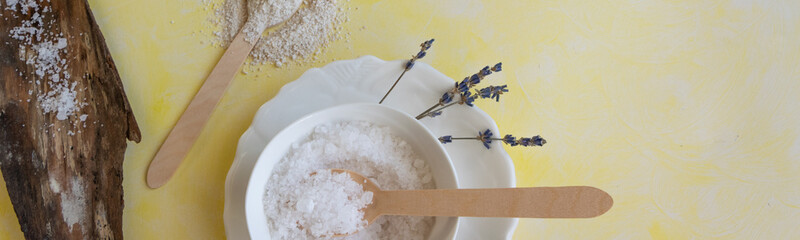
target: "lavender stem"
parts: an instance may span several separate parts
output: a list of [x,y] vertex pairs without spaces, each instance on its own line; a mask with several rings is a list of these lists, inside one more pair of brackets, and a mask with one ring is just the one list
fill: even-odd
[[395,87],[398,83],[399,81],[403,76],[409,69],[410,68],[405,68],[404,70],[391,87],[388,91],[382,98],[379,102],[379,104],[383,104],[382,103],[386,98],[389,94]]
[[417,116],[416,119],[419,120],[425,117],[426,116],[428,116],[428,113],[433,112],[440,111],[456,104],[458,104],[458,102],[453,102],[449,104],[435,110],[432,109],[435,107],[440,105],[442,104],[438,104],[433,107],[427,111]]
[[442,105],[440,101],[439,103],[435,104],[431,107],[426,110],[414,118],[416,118],[418,120],[422,118],[423,118],[435,108]]

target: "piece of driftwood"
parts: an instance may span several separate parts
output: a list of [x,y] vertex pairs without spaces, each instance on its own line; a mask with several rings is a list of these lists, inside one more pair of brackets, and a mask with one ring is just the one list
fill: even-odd
[[[54,111],[46,114],[36,96],[50,91],[45,79],[36,75],[34,66],[24,61],[36,52],[10,36],[9,31],[26,19],[32,18],[32,13],[12,12],[0,3],[0,62],[0,167],[22,231],[27,239],[122,239],[123,190],[122,185],[122,164],[127,143],[126,139],[139,142],[140,132],[124,92],[121,80],[101,33],[85,0],[50,0],[37,2],[40,7],[49,6],[52,10],[42,18],[49,23],[45,30],[63,34],[68,41],[66,54],[62,58],[68,60],[69,83],[76,83],[77,95],[86,105],[66,120],[58,120]],[[84,122],[77,118],[86,113]]]

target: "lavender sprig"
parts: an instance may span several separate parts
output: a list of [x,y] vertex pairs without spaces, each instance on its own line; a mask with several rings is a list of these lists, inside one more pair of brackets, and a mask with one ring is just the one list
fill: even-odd
[[383,104],[382,103],[393,89],[394,89],[397,84],[406,72],[410,70],[414,65],[416,61],[417,60],[422,58],[426,56],[426,51],[431,47],[433,42],[434,42],[434,38],[424,42],[420,44],[421,49],[416,55],[412,55],[412,58],[408,61],[406,62],[404,70],[391,87],[379,102],[379,104]]
[[[439,112],[444,109],[453,105],[452,101],[457,94],[460,98],[456,103],[461,104],[465,104],[471,107],[477,96],[483,98],[479,91],[473,94],[470,91],[474,86],[478,84],[487,76],[494,72],[498,72],[502,70],[502,63],[497,63],[492,67],[486,66],[476,73],[463,79],[462,81],[455,83],[453,89],[446,92],[440,98],[438,102],[415,117],[417,120],[421,119],[427,116],[433,117],[432,112]],[[500,93],[495,94],[492,98],[496,98],[499,102],[499,95],[503,92],[508,92],[504,85]]]
[[478,98],[482,99],[489,98],[494,99],[499,102],[500,97],[503,93],[508,92],[507,85],[501,85],[499,86],[491,86],[484,88],[476,90],[474,94],[468,92],[465,94],[462,93],[459,101],[453,102],[445,105],[437,109],[433,109],[426,115],[421,117],[435,117],[442,114],[442,110],[447,108],[456,104],[465,104],[470,107],[474,106],[473,102]]
[[455,138],[450,135],[447,135],[439,137],[438,140],[443,144],[451,143],[454,140],[476,140],[481,141],[484,146],[488,149],[490,149],[492,141],[498,140],[510,146],[523,146],[527,147],[532,146],[543,146],[547,141],[538,135],[528,138],[524,137],[520,138],[517,138],[510,134],[505,135],[503,138],[499,138],[493,137],[493,134],[490,129],[486,129],[484,132],[479,131],[477,137],[459,137]]

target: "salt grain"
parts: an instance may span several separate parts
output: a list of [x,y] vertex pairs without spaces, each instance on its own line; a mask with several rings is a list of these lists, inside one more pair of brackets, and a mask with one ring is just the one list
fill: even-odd
[[[342,213],[318,210],[332,204],[324,201],[312,200],[326,195],[311,191],[307,184],[312,173],[334,168],[350,170],[362,174],[384,190],[415,189],[429,189],[435,187],[428,164],[417,156],[409,144],[396,136],[387,127],[381,127],[367,122],[353,121],[325,124],[315,127],[308,137],[292,145],[289,151],[274,168],[267,185],[263,202],[272,239],[332,239],[317,234],[323,230],[344,226],[352,226],[353,221],[344,219],[353,219],[353,211]],[[366,228],[353,235],[335,239],[423,240],[431,229],[434,219],[430,217],[400,216],[382,216]],[[318,219],[325,219],[320,222],[305,224],[295,224],[304,216],[309,217],[309,212]],[[369,202],[365,199],[355,198],[357,203]]]
[[[56,27],[55,20],[45,21],[46,15],[51,12],[49,7],[41,7],[36,0],[6,0],[6,10],[18,11],[24,15],[32,11],[31,18],[20,21],[20,26],[15,26],[9,31],[9,35],[20,43],[20,56],[28,65],[32,66],[36,79],[35,83],[42,89],[49,89],[49,91],[37,95],[36,97],[44,114],[55,113],[58,120],[64,120],[80,111],[82,107],[88,105],[77,100],[79,93],[75,88],[77,83],[75,81],[70,84],[69,63],[60,56],[67,54],[68,40],[60,33],[54,33],[47,30]],[[26,54],[28,50],[33,50],[35,54]],[[43,82],[39,80],[44,80],[45,86],[41,86]],[[23,77],[22,72],[18,74]],[[29,94],[34,93],[29,90]],[[30,98],[25,101],[30,102]]]
[[[364,215],[363,209],[372,202],[372,192],[364,191],[361,185],[357,183],[346,173],[335,173],[328,170],[321,170],[304,178],[294,187],[294,191],[285,192],[279,195],[281,200],[295,203],[295,206],[287,205],[286,211],[276,218],[275,222],[280,225],[293,227],[298,225],[303,227],[307,237],[320,238],[337,234],[349,234],[354,233],[366,226],[367,222],[363,219]],[[285,236],[296,240],[295,236]],[[281,239],[280,235],[274,238]]]

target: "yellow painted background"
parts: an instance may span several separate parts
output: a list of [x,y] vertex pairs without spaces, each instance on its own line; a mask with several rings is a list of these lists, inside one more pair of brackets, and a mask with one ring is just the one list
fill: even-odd
[[[484,101],[477,104],[495,118],[503,132],[526,135],[541,134],[550,142],[543,148],[505,148],[515,161],[518,186],[593,185],[610,192],[616,200],[613,209],[602,217],[584,220],[521,220],[514,239],[714,239],[800,239],[800,14],[800,3],[796,1],[491,1],[357,1],[345,2],[350,21],[344,24],[344,32],[350,33],[350,41],[337,41],[330,45],[321,59],[347,59],[369,54],[385,59],[403,59],[418,51],[417,44],[429,37],[437,38],[433,49],[424,60],[456,80],[498,60],[504,62],[504,71],[489,78],[495,83],[508,84],[511,91],[500,103]],[[266,67],[236,78],[186,161],[166,187],[150,191],[143,180],[151,157],[224,50],[208,46],[213,28],[205,20],[212,13],[198,0],[90,0],[91,5],[116,62],[143,134],[143,142],[129,145],[124,166],[125,211],[123,231],[127,239],[224,239],[222,214],[224,182],[239,136],[247,128],[258,106],[273,97],[282,85],[296,78],[305,70],[325,63],[280,68]],[[3,183],[0,187],[0,239],[18,239],[22,236]]]

